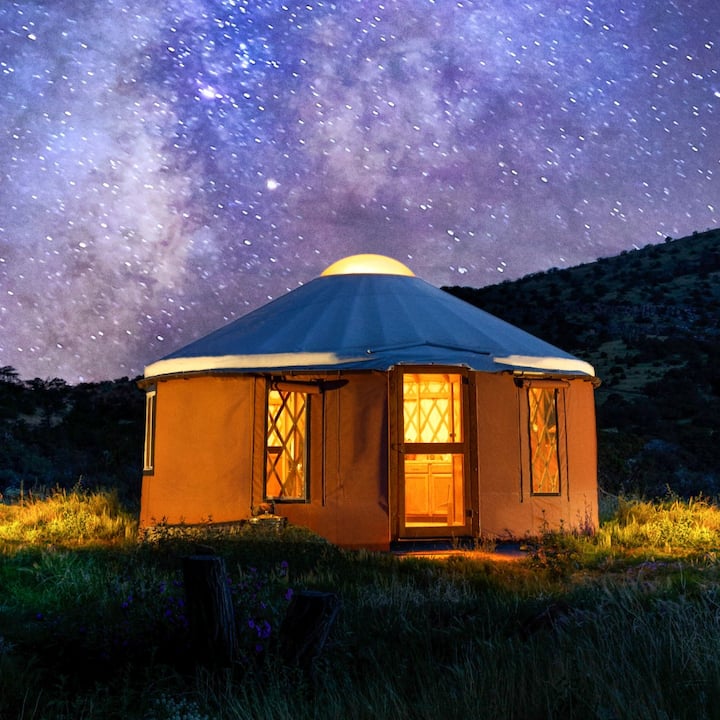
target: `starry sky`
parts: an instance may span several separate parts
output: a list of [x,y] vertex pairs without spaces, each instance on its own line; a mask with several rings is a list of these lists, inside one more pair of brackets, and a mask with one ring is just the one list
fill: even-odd
[[555,267],[569,266],[720,225],[720,3],[716,0],[360,0],[1,0],[0,22],[0,366],[12,365],[24,379],[61,377],[71,383],[137,375],[152,361],[316,276],[331,262],[350,253],[373,252],[394,256],[431,284],[481,286]]

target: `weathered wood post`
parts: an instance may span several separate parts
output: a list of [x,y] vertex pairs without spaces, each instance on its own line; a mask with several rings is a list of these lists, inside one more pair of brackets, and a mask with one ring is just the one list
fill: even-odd
[[314,662],[320,654],[339,610],[340,605],[338,596],[334,593],[305,590],[297,592],[293,595],[280,629],[280,647],[282,657],[285,663],[299,667],[307,674],[311,674]]
[[192,644],[196,656],[196,660],[203,664],[223,666],[229,666],[237,656],[237,638],[234,611],[230,589],[228,585],[224,559],[214,555],[194,555],[183,559],[183,574]]

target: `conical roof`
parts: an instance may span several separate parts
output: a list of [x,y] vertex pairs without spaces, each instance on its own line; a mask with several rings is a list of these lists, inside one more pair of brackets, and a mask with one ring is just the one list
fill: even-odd
[[149,365],[145,370],[146,379],[169,374],[218,370],[255,372],[357,369],[386,370],[399,364],[432,364],[458,366],[489,372],[520,370],[560,374],[595,375],[592,366],[542,340],[439,289],[416,277],[402,263],[380,256],[364,255],[345,259],[331,266],[319,277]]

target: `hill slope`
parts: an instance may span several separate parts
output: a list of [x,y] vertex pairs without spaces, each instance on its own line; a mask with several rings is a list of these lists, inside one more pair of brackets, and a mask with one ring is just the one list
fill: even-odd
[[609,491],[638,492],[649,495],[663,494],[667,487],[681,495],[720,495],[720,455],[716,448],[720,410],[720,228],[622,254],[580,266],[536,274],[515,281],[478,289],[455,287],[446,290],[592,363],[603,383],[597,391],[601,487]]

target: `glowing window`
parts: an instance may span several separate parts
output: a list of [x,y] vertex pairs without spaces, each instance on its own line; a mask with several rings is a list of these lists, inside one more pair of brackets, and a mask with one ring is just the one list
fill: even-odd
[[149,474],[154,471],[155,437],[156,392],[156,390],[149,390],[146,394],[145,431],[143,463],[143,472]]
[[409,373],[404,375],[403,386],[404,439],[406,443],[458,443],[463,441],[461,416],[462,410],[462,384],[460,375],[438,374],[423,374]]
[[280,501],[304,501],[308,500],[307,483],[307,432],[308,396],[305,392],[285,391],[270,389],[268,395],[268,403],[266,449],[265,499]]
[[428,373],[403,373],[404,487],[405,528],[434,528],[464,525],[466,521],[465,504],[464,464],[465,450],[462,426],[463,380],[460,374]]
[[528,388],[529,413],[529,421],[531,489],[534,494],[560,494],[560,471],[558,438],[557,390],[552,388],[532,388]]

